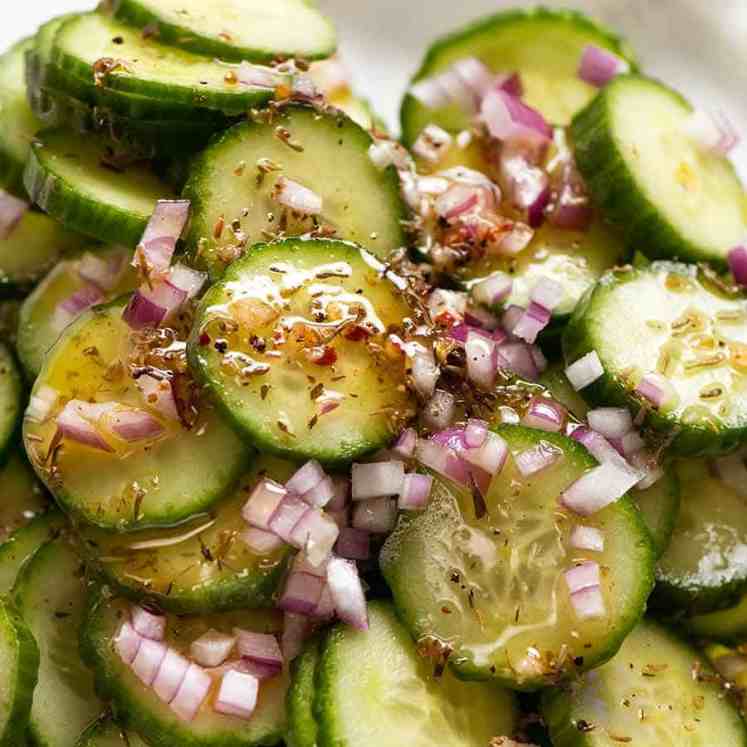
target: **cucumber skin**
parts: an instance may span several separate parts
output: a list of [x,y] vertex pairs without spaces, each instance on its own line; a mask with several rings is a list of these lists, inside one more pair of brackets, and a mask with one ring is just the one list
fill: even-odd
[[706,261],[723,270],[727,269],[726,255],[721,256],[692,242],[663,218],[655,205],[640,191],[612,134],[611,121],[611,109],[616,89],[630,81],[645,81],[660,88],[691,112],[692,106],[683,96],[656,80],[633,74],[620,75],[601,90],[599,94],[582,110],[576,115],[570,127],[570,134],[574,145],[576,163],[596,204],[610,223],[622,234],[629,249],[640,251],[652,259],[680,259],[693,262]]
[[[717,456],[732,452],[747,441],[747,420],[742,427],[723,428],[718,434],[708,428],[680,424],[676,417],[648,409],[642,426],[656,442],[663,440],[667,443],[667,454],[678,457]],[[630,282],[647,269],[628,267],[607,272],[595,286],[589,289],[577,306],[563,334],[562,345],[566,365],[570,365],[583,356],[595,350],[586,324],[598,295],[606,293],[608,288],[618,282]],[[641,407],[640,401],[633,397],[620,377],[608,372],[606,368],[602,376],[579,392],[590,406],[614,406],[632,409],[634,417]],[[677,271],[678,264],[671,264],[671,269]],[[670,266],[670,263],[660,262],[658,266]]]
[[[666,550],[674,530],[679,512],[680,502],[680,481],[675,470],[670,467],[666,469],[665,475],[660,479],[659,483],[667,483],[667,496],[671,509],[666,516],[665,521],[661,522],[656,532],[643,518],[651,535],[656,559],[660,558]],[[635,490],[629,493],[635,505],[641,510],[636,496],[648,492]]]
[[[207,740],[190,735],[188,726],[175,733],[164,733],[162,722],[143,709],[139,701],[132,698],[126,688],[120,687],[117,680],[117,673],[109,661],[116,655],[112,650],[108,635],[114,631],[107,631],[102,626],[100,607],[108,601],[103,589],[92,589],[89,595],[87,608],[81,628],[79,641],[81,658],[94,673],[96,692],[106,702],[110,703],[115,720],[125,729],[131,729],[141,734],[147,734],[152,747],[173,747],[177,744],[181,747],[247,747],[247,741],[232,738]],[[282,741],[283,734],[279,731],[253,743],[254,747],[273,747]]]
[[0,607],[0,625],[5,628],[5,634],[14,636],[14,647],[17,652],[17,680],[13,695],[11,708],[5,730],[0,736],[0,746],[5,747],[15,747],[26,744],[28,726],[34,691],[37,683],[40,658],[39,650],[34,637],[29,628],[16,609],[7,599],[3,598]]
[[291,662],[291,685],[288,690],[286,703],[288,716],[288,727],[285,737],[286,747],[316,747],[318,734],[318,722],[313,710],[314,696],[316,688],[316,673],[320,655],[321,638],[314,638],[307,643],[303,652]]
[[[23,400],[26,393],[26,388],[13,350],[0,339],[0,376],[8,378],[8,394],[13,400],[9,402],[0,402],[0,465],[4,464],[13,445],[17,442],[21,427],[24,404]],[[6,383],[0,378],[2,389],[6,388]]]
[[462,29],[438,39],[430,46],[420,67],[411,80],[401,106],[400,117],[403,144],[410,149],[420,133],[409,125],[413,114],[423,105],[409,93],[409,86],[431,74],[438,58],[443,51],[467,41],[472,35],[486,32],[497,26],[525,20],[561,19],[578,25],[600,37],[608,43],[611,50],[629,63],[633,71],[637,71],[638,67],[632,51],[621,37],[593,21],[582,12],[569,9],[558,10],[539,6],[526,10],[516,8],[497,13],[477,20]]
[[[163,43],[203,55],[216,57],[229,62],[240,62],[244,60],[257,63],[268,63],[281,56],[276,52],[261,49],[241,48],[221,42],[216,39],[200,38],[191,34],[188,29],[169,23],[165,23],[136,0],[113,0],[113,13],[118,20],[138,28],[143,28],[152,24],[157,24],[159,38]],[[313,55],[304,55],[304,59],[315,60],[325,59],[336,52],[336,45]],[[310,1],[307,5],[314,6]]]
[[691,636],[720,641],[724,643],[738,645],[744,642],[747,631],[747,595],[743,595],[735,604],[730,607],[710,613],[674,620]]
[[75,747],[113,747],[113,739],[122,747],[145,747],[145,744],[139,736],[133,733],[126,733],[108,716],[103,716],[90,725],[81,735]]

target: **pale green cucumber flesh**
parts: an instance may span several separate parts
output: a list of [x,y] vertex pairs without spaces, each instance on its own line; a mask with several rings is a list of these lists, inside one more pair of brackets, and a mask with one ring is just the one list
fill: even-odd
[[[248,121],[235,126],[217,137],[193,164],[183,195],[192,202],[193,214],[190,236],[191,249],[196,261],[218,277],[227,264],[255,244],[275,237],[307,234],[318,226],[334,229],[334,237],[359,243],[382,259],[405,243],[402,221],[406,216],[406,208],[399,193],[399,181],[393,166],[380,172],[369,159],[368,150],[373,141],[368,133],[342,113],[328,112],[321,115],[309,108],[293,106],[283,110],[268,123]],[[284,208],[271,195],[280,176],[295,181],[322,197],[321,216],[303,217]],[[293,148],[276,135],[278,127],[287,129]],[[258,167],[261,162],[275,169],[263,176]],[[343,164],[342,168],[321,168],[319,164]]]
[[47,495],[35,476],[23,453],[20,449],[14,449],[10,454],[7,461],[0,469],[0,486],[2,486],[2,502],[0,506],[0,543],[4,542],[12,533],[24,526],[43,513],[50,507]]
[[3,462],[12,442],[18,426],[22,410],[23,383],[12,351],[4,342],[0,341],[0,463]]
[[30,729],[33,740],[40,747],[57,747],[63,745],[74,745],[82,730],[103,711],[104,707],[94,693],[92,673],[82,663],[78,645],[78,636],[85,609],[86,595],[86,578],[81,558],[67,539],[60,538],[43,545],[23,568],[14,586],[14,597],[21,613],[37,641],[40,651],[39,681],[35,691],[31,714]]
[[306,643],[304,650],[291,663],[291,682],[288,691],[286,704],[288,723],[288,727],[285,737],[285,741],[288,747],[317,747],[318,727],[313,708],[316,688],[315,677],[320,657],[320,641],[317,637]]
[[[744,294],[726,292],[701,269],[680,263],[656,262],[645,268],[625,268],[609,272],[581,301],[564,332],[563,345],[566,364],[571,364],[592,351],[597,353],[604,369],[604,375],[581,391],[582,396],[590,405],[630,407],[634,415],[645,406],[644,429],[664,441],[670,454],[677,456],[711,455],[732,451],[747,438],[747,329]],[[662,374],[675,390],[675,398],[659,410],[633,391],[646,374]]]
[[665,469],[665,474],[652,486],[642,490],[635,488],[629,493],[631,498],[640,511],[644,522],[651,534],[657,558],[661,556],[667,549],[678,518],[680,502],[680,482],[675,468],[671,466]]
[[[628,631],[640,620],[653,583],[654,554],[650,535],[628,496],[586,518],[564,509],[558,500],[561,492],[597,464],[583,447],[569,438],[517,426],[500,426],[495,431],[506,440],[511,454],[505,467],[492,481],[486,500],[487,515],[477,520],[472,495],[438,478],[427,510],[415,517],[403,517],[383,548],[380,564],[393,594],[399,615],[417,641],[434,639],[452,650],[449,661],[460,676],[480,679],[492,677],[526,691],[553,684],[577,671],[594,667],[614,655]],[[602,618],[577,620],[563,574],[580,561],[594,561],[605,569],[600,582],[606,613]],[[513,458],[520,452],[538,446],[557,449],[563,455],[551,466],[529,478],[521,478]],[[569,535],[578,524],[601,530],[605,541],[603,552],[573,550]]]
[[[152,412],[153,416],[161,418],[164,433],[155,440],[131,443],[111,441],[112,452],[92,449],[65,438],[51,458],[49,450],[56,432],[55,416],[69,399],[106,402],[148,410],[127,366],[135,338],[121,316],[126,298],[106,306],[97,307],[85,313],[67,328],[47,356],[33,391],[48,386],[61,394],[53,412],[44,423],[25,422],[25,441],[28,454],[37,473],[65,510],[99,527],[124,531],[162,526],[174,526],[204,511],[226,495],[243,472],[250,450],[222,420],[212,407],[201,399],[196,402],[199,415],[191,428]],[[114,381],[117,387],[115,396],[112,391]]]
[[546,693],[542,711],[555,747],[615,747],[622,743],[649,747],[669,745],[680,747],[742,747],[747,744],[747,729],[730,699],[726,697],[708,664],[697,651],[655,623],[644,620],[626,639],[616,656],[600,668],[587,673],[579,680]]

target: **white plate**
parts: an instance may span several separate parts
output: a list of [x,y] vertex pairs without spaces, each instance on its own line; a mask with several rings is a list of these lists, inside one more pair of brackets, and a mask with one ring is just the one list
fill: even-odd
[[[726,111],[741,130],[747,134],[747,24],[747,0],[583,0],[560,2],[546,0],[545,5],[559,7],[575,7],[591,14],[623,34],[636,50],[646,71],[661,78],[680,90],[697,104]],[[397,130],[399,102],[408,80],[432,39],[484,14],[513,6],[530,6],[535,3],[504,0],[324,0],[318,1],[337,23],[342,40],[342,51],[354,72],[358,89],[370,98],[392,128]],[[26,3],[0,0],[3,5],[0,48],[29,33],[46,19],[70,10],[91,7],[88,3],[72,0],[32,0]],[[743,176],[747,180],[747,145],[746,141],[733,154]]]

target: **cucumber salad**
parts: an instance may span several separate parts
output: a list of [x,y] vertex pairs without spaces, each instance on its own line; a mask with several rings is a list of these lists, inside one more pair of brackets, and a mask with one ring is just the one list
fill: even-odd
[[726,115],[652,77],[616,33],[576,12],[529,8],[504,11],[442,37],[429,48],[402,101],[400,134],[392,133],[355,89],[337,50],[335,27],[310,0],[105,0],[94,10],[56,17],[0,55],[0,539],[0,747],[672,747],[747,747],[747,196],[729,156],[740,136]]

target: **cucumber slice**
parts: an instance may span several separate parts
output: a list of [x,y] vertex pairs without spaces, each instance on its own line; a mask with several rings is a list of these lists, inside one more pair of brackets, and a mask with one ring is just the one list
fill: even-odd
[[[650,536],[628,496],[591,516],[582,518],[562,509],[557,496],[597,463],[582,446],[566,437],[516,426],[500,426],[496,430],[506,441],[512,456],[541,444],[561,450],[563,457],[530,479],[522,478],[512,457],[492,482],[486,499],[487,515],[476,520],[473,498],[464,491],[437,478],[428,509],[418,516],[402,518],[383,548],[380,564],[393,594],[399,615],[417,641],[435,639],[451,648],[450,663],[461,677],[493,678],[525,691],[552,684],[573,672],[594,667],[611,657],[642,614],[653,583],[653,551]],[[579,560],[594,560],[607,570],[600,579],[606,612],[604,617],[579,620],[573,610],[563,574]],[[577,525],[591,526],[602,532],[606,543],[601,553],[573,550],[569,535]]]
[[82,237],[64,229],[60,224],[43,213],[31,210],[26,213],[7,239],[0,239],[0,296],[12,293],[18,295],[22,295],[55,264],[57,260],[67,252],[79,248],[82,244]]
[[45,211],[68,227],[106,242],[134,248],[140,240],[157,201],[173,197],[170,187],[157,178],[150,169],[140,163],[112,167],[112,146],[102,137],[77,135],[63,130],[51,130],[40,134],[38,141],[34,142],[26,168],[25,183],[31,198]]
[[25,744],[27,728],[39,670],[39,649],[29,628],[15,609],[7,600],[0,600],[0,659],[2,666],[0,677],[0,744],[10,747]]
[[680,503],[680,483],[676,470],[672,467],[667,467],[664,475],[652,486],[643,490],[635,488],[630,492],[630,497],[640,510],[643,520],[651,535],[653,541],[656,557],[659,558],[667,550],[678,518]]
[[[385,445],[413,413],[412,399],[403,387],[404,361],[398,357],[391,359],[382,353],[386,334],[394,332],[412,312],[397,287],[381,271],[383,266],[372,256],[350,243],[324,240],[290,239],[276,243],[259,245],[229,267],[220,283],[211,287],[201,302],[189,345],[190,362],[229,419],[261,449],[290,458],[316,458],[326,463],[345,462]],[[334,332],[340,319],[354,319],[360,314],[358,324],[372,331],[366,340]],[[325,356],[321,365],[306,359],[309,348],[321,348]],[[340,403],[331,414],[325,415],[324,402]]]
[[114,13],[118,19],[140,28],[155,25],[161,42],[209,56],[239,62],[246,60],[258,62],[295,57],[315,59],[331,56],[336,48],[336,37],[334,27],[310,0],[276,0],[271,4],[258,0],[219,0],[208,7],[199,2],[186,3],[181,0],[114,0]]
[[0,545],[0,594],[6,594],[10,592],[21,569],[42,545],[57,537],[65,525],[64,515],[55,510],[51,510],[45,514],[38,516],[26,525],[18,529]]
[[[33,381],[41,369],[45,356],[57,340],[62,330],[59,321],[55,319],[55,311],[58,305],[89,283],[79,274],[82,255],[59,262],[54,268],[24,301],[20,309],[16,349],[28,381]],[[125,293],[133,291],[138,284],[135,272],[124,262],[131,257],[131,252],[118,247],[102,249],[95,247],[94,251],[103,258],[114,261],[119,257],[126,269],[114,288],[104,294],[105,301],[110,301]]]
[[313,708],[316,688],[315,679],[318,664],[320,660],[320,642],[317,637],[307,643],[302,653],[291,662],[291,682],[288,692],[286,705],[288,724],[285,740],[287,747],[317,747],[318,741],[318,727]]
[[678,747],[742,747],[747,744],[747,729],[738,712],[722,691],[712,669],[696,650],[653,622],[644,621],[630,634],[615,657],[603,666],[564,688],[547,691],[544,698],[543,715],[549,729],[554,747],[613,747],[622,743],[645,746],[674,745]]
[[[99,591],[94,591],[89,607],[89,613],[81,631],[81,649],[84,658],[94,670],[98,690],[112,702],[117,720],[125,727],[134,729],[153,747],[172,747],[177,744],[186,747],[250,747],[275,744],[281,741],[285,728],[285,698],[288,685],[287,672],[262,683],[257,708],[249,721],[216,713],[212,707],[213,696],[209,696],[192,722],[182,721],[151,689],[144,686],[128,665],[124,663],[114,649],[112,643],[121,622],[128,613],[129,603],[111,598]],[[276,612],[243,611],[209,616],[176,618],[168,615],[165,639],[169,646],[188,656],[190,643],[212,628],[229,634],[234,627],[261,632],[278,632],[282,617]]]
[[0,484],[3,490],[3,499],[0,505],[0,542],[4,542],[11,534],[47,510],[49,505],[45,492],[37,480],[23,453],[19,450],[13,450],[7,462],[0,470]]
[[[394,167],[379,172],[367,154],[372,137],[342,113],[319,114],[311,108],[292,106],[284,109],[280,116],[264,123],[248,121],[235,126],[216,139],[194,162],[184,193],[192,202],[191,246],[196,260],[217,276],[244,248],[273,236],[305,234],[320,225],[334,228],[336,237],[358,242],[383,259],[405,242],[401,221],[406,217],[406,209],[399,192],[399,180]],[[322,198],[322,215],[317,218],[295,218],[272,198],[273,188],[281,175],[304,185]],[[284,127],[302,152],[289,147],[275,134],[278,127]],[[260,178],[259,163],[281,167]],[[330,168],[335,164],[344,164],[344,168]]]
[[[581,392],[591,404],[627,406],[635,413],[645,408],[644,426],[665,440],[669,454],[683,456],[718,454],[733,450],[747,439],[747,328],[744,295],[728,295],[708,273],[693,266],[666,262],[656,262],[645,268],[626,268],[608,273],[578,306],[564,334],[563,346],[568,365],[595,350],[604,368],[604,375]],[[664,408],[658,410],[634,392],[644,375],[655,373],[665,376],[676,393]]]
[[30,721],[30,732],[35,744],[41,747],[54,747],[74,744],[85,727],[103,711],[103,706],[96,696],[93,687],[93,676],[82,663],[78,645],[79,628],[84,614],[86,584],[81,559],[68,540],[59,538],[42,546],[23,568],[16,582],[14,596],[20,612],[37,640],[40,651],[39,681],[35,691]]
[[708,463],[702,460],[683,460],[676,465],[681,487],[681,510],[668,549],[660,559],[656,570],[657,588],[653,601],[659,607],[669,611],[673,608],[683,609],[690,613],[706,612],[732,604],[747,587],[747,515],[744,509],[744,501],[735,490],[710,473]]
[[623,246],[617,237],[599,221],[595,221],[586,231],[571,231],[554,227],[547,223],[537,230],[534,238],[527,248],[515,257],[499,257],[491,254],[472,261],[457,271],[456,278],[467,289],[494,272],[501,271],[511,275],[513,282],[512,293],[501,305],[516,305],[525,308],[529,305],[530,294],[541,278],[547,277],[560,284],[564,290],[563,298],[553,312],[553,321],[557,324],[564,323],[586,291],[593,286],[605,271],[614,266],[622,259],[624,252]]
[[91,528],[82,528],[85,552],[101,571],[106,582],[112,584],[123,594],[137,601],[146,600],[163,609],[178,613],[204,613],[246,608],[274,606],[273,597],[286,565],[290,548],[286,547],[261,556],[251,551],[241,539],[240,534],[246,527],[240,513],[260,474],[284,483],[295,471],[294,464],[269,457],[259,457],[233,497],[224,500],[205,515],[174,530],[156,530],[120,535]]
[[517,709],[513,694],[490,683],[461,683],[447,670],[439,677],[434,676],[433,662],[420,655],[389,603],[377,601],[369,604],[369,631],[361,632],[338,624],[326,638],[318,666],[314,710],[319,723],[318,747],[371,747],[383,745],[410,745],[414,747],[484,747],[494,736],[511,736],[517,724]]
[[[196,422],[190,430],[177,421],[162,422],[165,434],[156,440],[128,444],[112,441],[112,452],[97,450],[64,439],[60,448],[50,449],[56,431],[55,416],[69,399],[80,399],[91,402],[114,402],[143,409],[143,399],[130,373],[130,365],[142,365],[144,337],[133,334],[121,317],[126,298],[104,307],[97,307],[85,313],[67,328],[48,355],[34,386],[33,394],[47,386],[61,395],[50,418],[42,424],[26,419],[24,433],[27,452],[37,473],[65,510],[99,527],[126,531],[157,526],[173,526],[208,508],[227,493],[245,468],[249,450],[222,421],[209,405],[199,402]],[[147,348],[162,367],[186,370],[186,362],[177,331],[156,331]],[[168,360],[158,352],[161,344],[174,351]]]
[[580,395],[575,391],[564,372],[564,365],[557,363],[553,363],[539,377],[538,383],[545,387],[549,394],[566,408],[578,421],[585,421],[588,413],[589,407]]
[[[147,38],[138,30],[99,13],[88,13],[75,16],[65,21],[55,34],[52,46],[51,62],[62,74],[58,79],[60,90],[84,101],[109,106],[121,114],[137,118],[202,120],[220,122],[224,115],[240,116],[253,107],[259,107],[272,99],[274,92],[271,88],[239,84],[235,75],[227,75],[231,68],[215,60],[161,44],[155,37]],[[101,60],[110,60],[118,63],[109,71],[97,76]],[[146,110],[157,116],[144,117]]]
[[0,341],[0,464],[4,461],[13,440],[21,415],[23,387],[19,371],[10,348]]
[[0,57],[0,186],[7,191],[11,191],[20,196],[24,196],[22,176],[31,141],[39,125],[30,108],[27,99],[24,72],[24,61],[26,52],[30,49],[33,43],[30,38],[18,42]]
[[136,733],[125,731],[108,717],[93,723],[79,738],[76,747],[149,747]]
[[588,106],[576,116],[571,129],[575,144],[577,164],[596,203],[608,219],[622,230],[630,246],[652,257],[712,262],[725,267],[728,250],[741,242],[747,230],[747,206],[742,185],[728,158],[700,150],[687,134],[684,126],[692,111],[690,104],[679,94],[657,81],[637,76],[620,76],[606,86]]
[[684,618],[681,622],[686,631],[696,637],[706,639],[714,639],[729,642],[742,643],[747,633],[747,593],[744,593],[734,605],[727,608]]
[[[460,59],[476,57],[497,73],[519,72],[525,91],[524,98],[529,105],[539,110],[554,124],[566,124],[595,94],[597,90],[578,78],[577,70],[583,49],[590,44],[602,47],[632,62],[632,55],[628,47],[613,33],[574,11],[559,11],[537,8],[530,10],[509,10],[480,20],[435,42],[430,48],[412,82],[438,74]],[[410,147],[424,127],[432,122],[454,133],[471,127],[471,114],[455,106],[434,110],[426,107],[408,93],[402,104],[401,119],[404,143]]]

